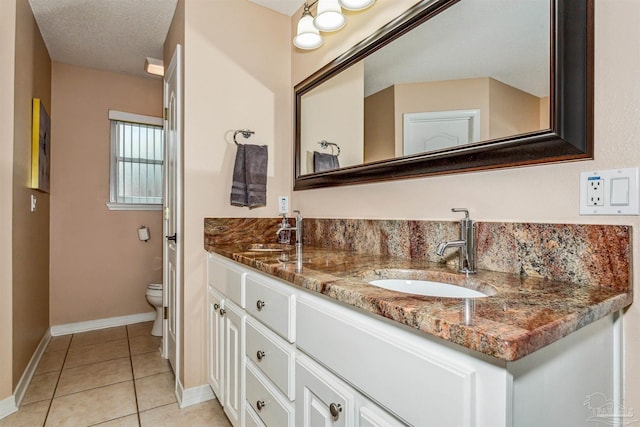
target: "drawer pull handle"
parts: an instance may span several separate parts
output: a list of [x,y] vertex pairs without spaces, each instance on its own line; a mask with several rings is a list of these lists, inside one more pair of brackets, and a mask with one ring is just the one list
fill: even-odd
[[329,409],[334,421],[338,421],[341,411],[342,413],[342,407],[340,404],[332,403],[329,405]]
[[260,362],[266,355],[266,353],[264,351],[258,350],[256,356],[257,354],[257,358]]
[[226,314],[226,310],[222,308],[219,311],[220,316],[224,316]]
[[258,411],[260,411],[266,406],[264,401],[258,400],[256,403],[256,404]]
[[220,307],[220,305],[216,303],[215,303],[213,307],[215,308],[213,309],[217,311]]
[[257,310],[260,311],[266,306],[265,302],[261,300],[258,300],[256,303]]

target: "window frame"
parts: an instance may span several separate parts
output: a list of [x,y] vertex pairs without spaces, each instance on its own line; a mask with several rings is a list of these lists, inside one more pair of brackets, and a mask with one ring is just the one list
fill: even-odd
[[[118,164],[117,159],[118,147],[117,133],[114,132],[115,122],[126,122],[134,124],[162,127],[164,133],[164,118],[130,113],[113,110],[109,110],[110,142],[110,170],[109,185],[110,189],[109,202],[105,204],[109,210],[132,211],[157,211],[162,210],[164,199],[164,194],[162,195],[163,199],[163,203],[125,203],[117,201],[118,183],[118,175],[117,170]],[[164,152],[163,157],[162,169],[164,175]]]

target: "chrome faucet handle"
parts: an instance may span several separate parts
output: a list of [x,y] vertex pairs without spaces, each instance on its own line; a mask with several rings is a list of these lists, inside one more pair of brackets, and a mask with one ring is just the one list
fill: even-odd
[[465,213],[465,219],[469,219],[469,213],[468,209],[464,208],[452,208],[451,211],[454,212],[461,212]]

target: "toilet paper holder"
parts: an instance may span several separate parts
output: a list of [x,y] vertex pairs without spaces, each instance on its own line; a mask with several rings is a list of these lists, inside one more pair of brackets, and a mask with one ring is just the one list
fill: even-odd
[[146,242],[151,239],[150,238],[150,234],[149,229],[147,226],[143,225],[138,229],[138,236],[140,241]]

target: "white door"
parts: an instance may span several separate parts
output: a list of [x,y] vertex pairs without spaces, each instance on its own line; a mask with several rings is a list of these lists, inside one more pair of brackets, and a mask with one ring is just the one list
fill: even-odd
[[463,145],[478,141],[480,137],[480,109],[465,110],[430,112],[408,113],[403,114],[403,155],[409,155],[433,151],[441,149]]
[[166,312],[163,335],[163,349],[164,357],[168,358],[175,374],[179,378],[178,365],[178,355],[180,306],[180,294],[182,273],[181,268],[181,255],[183,246],[181,216],[182,205],[181,176],[182,162],[181,153],[182,105],[181,46],[177,45],[174,55],[165,73],[164,96],[165,118],[165,150],[164,173],[164,233],[166,237],[163,251],[164,257],[163,299]]

